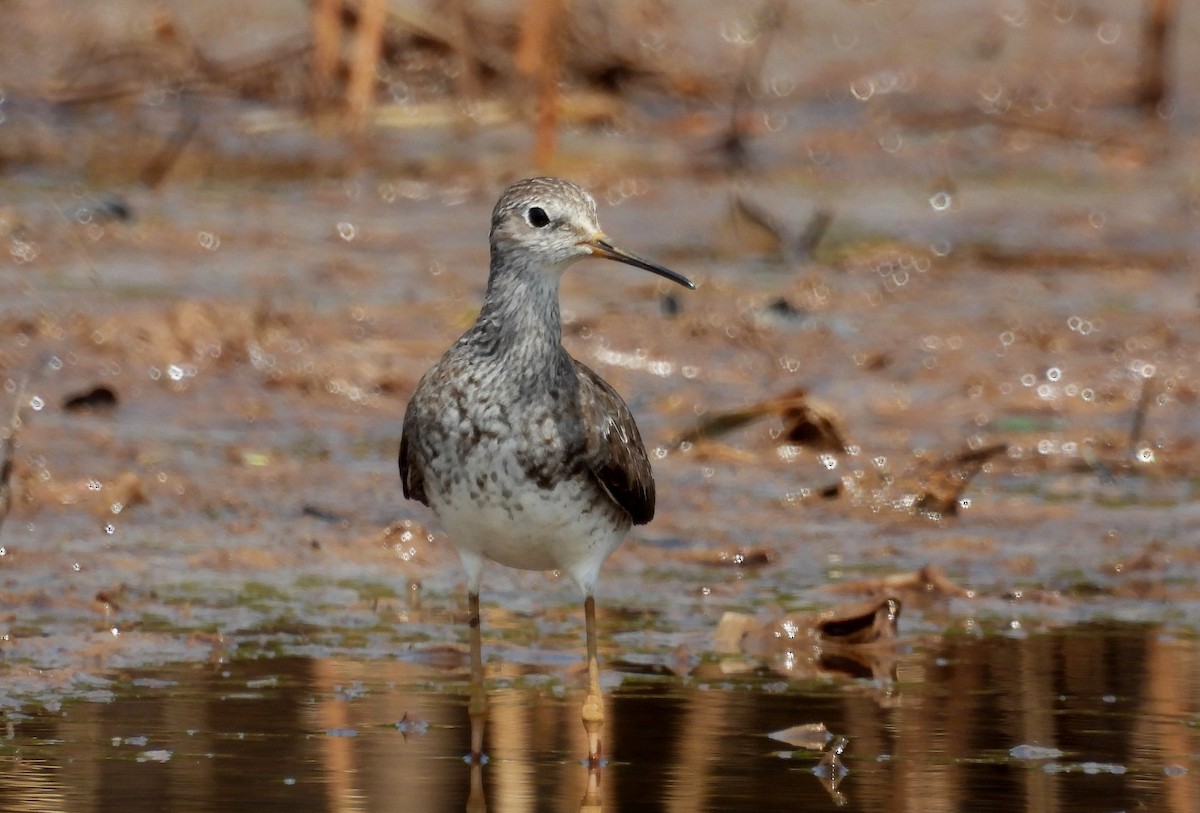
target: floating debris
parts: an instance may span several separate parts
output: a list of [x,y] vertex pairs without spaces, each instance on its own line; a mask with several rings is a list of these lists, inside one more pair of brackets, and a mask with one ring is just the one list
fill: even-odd
[[912,594],[914,598],[921,596],[971,598],[975,596],[975,592],[959,585],[948,578],[939,566],[927,565],[917,570],[843,582],[833,585],[829,589],[836,593],[856,593],[877,595],[881,594],[896,595]]
[[799,725],[773,732],[766,736],[798,748],[820,751],[834,738],[823,723],[809,723]]
[[957,514],[962,494],[987,461],[995,456],[1007,452],[1008,445],[1002,442],[958,453],[937,464],[924,479],[924,490],[913,503],[915,509],[921,513],[940,516],[952,516]]
[[840,426],[840,420],[831,407],[810,397],[804,389],[794,389],[784,394],[740,408],[708,415],[678,436],[673,445],[677,447],[682,444],[717,438],[766,417],[778,417],[785,427],[780,437],[781,441],[827,451],[843,451],[847,445],[844,432]]
[[116,408],[118,404],[118,398],[116,392],[108,386],[100,385],[67,397],[63,400],[62,407],[65,411],[72,412],[99,411],[108,411]]
[[1063,750],[1053,747],[1048,747],[1029,744],[1021,744],[1010,749],[1009,754],[1016,759],[1025,760],[1054,759],[1061,758],[1064,754]]
[[[818,613],[790,613],[766,619],[731,611],[723,615],[714,634],[713,647],[716,652],[728,655],[745,655],[767,663],[770,667],[793,677],[830,674],[886,680],[890,678],[896,659],[895,642],[898,637],[899,600],[890,597],[878,601],[837,607]],[[746,671],[733,662],[722,662],[726,671]]]

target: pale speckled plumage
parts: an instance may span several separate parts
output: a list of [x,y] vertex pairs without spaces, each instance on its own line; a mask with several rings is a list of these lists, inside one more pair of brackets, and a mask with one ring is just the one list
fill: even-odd
[[[590,596],[600,566],[633,525],[648,522],[654,515],[655,493],[651,470],[636,424],[621,397],[595,373],[569,356],[561,344],[558,285],[561,273],[576,259],[596,253],[586,241],[601,237],[593,198],[574,184],[551,178],[534,178],[509,186],[494,208],[491,226],[491,267],[484,305],[475,323],[422,378],[406,410],[399,461],[405,495],[431,506],[463,558],[470,590],[477,593],[484,558],[522,569],[564,569]],[[543,209],[550,223],[539,228],[530,222],[531,207]]]
[[487,705],[480,635],[479,589],[485,558],[522,569],[562,569],[583,589],[589,684],[582,714],[591,764],[600,764],[602,711],[593,589],[601,566],[633,524],[648,523],[655,513],[655,492],[651,468],[635,423],[622,398],[594,372],[570,357],[562,347],[558,294],[560,275],[576,260],[589,255],[616,260],[694,287],[688,279],[613,246],[599,228],[594,200],[576,185],[553,178],[535,178],[513,184],[501,196],[491,216],[491,269],[484,304],[474,324],[421,379],[405,413],[398,463],[405,496],[430,505],[459,551],[467,575],[472,681],[470,702],[472,759],[481,762]]

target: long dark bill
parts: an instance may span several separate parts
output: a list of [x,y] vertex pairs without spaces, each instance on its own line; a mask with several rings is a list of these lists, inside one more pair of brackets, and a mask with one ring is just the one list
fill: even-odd
[[660,265],[650,262],[612,244],[603,236],[598,235],[584,243],[592,250],[593,255],[613,260],[648,271],[661,276],[685,287],[694,290],[696,286],[690,279]]

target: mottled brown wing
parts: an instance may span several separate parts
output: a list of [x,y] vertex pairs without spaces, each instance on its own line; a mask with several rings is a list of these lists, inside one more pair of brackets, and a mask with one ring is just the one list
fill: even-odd
[[415,434],[418,422],[414,420],[412,414],[413,408],[411,400],[404,419],[398,459],[399,471],[404,497],[429,505],[425,490],[424,476],[420,466],[411,457],[411,448],[415,442]]
[[615,501],[628,512],[636,525],[646,524],[653,518],[655,510],[655,489],[651,467],[638,430],[629,409],[617,392],[595,373],[573,358],[579,384],[579,402],[587,433],[587,457],[590,470]]

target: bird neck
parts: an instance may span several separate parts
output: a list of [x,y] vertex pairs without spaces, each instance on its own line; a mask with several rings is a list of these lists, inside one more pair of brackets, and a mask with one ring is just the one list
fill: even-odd
[[560,310],[558,292],[558,274],[531,267],[514,267],[511,263],[501,264],[493,257],[484,304],[473,329],[478,340],[492,347],[495,354],[514,354],[519,355],[522,367],[536,369],[553,362],[562,354]]

